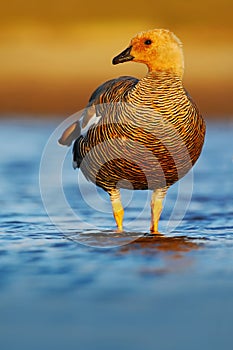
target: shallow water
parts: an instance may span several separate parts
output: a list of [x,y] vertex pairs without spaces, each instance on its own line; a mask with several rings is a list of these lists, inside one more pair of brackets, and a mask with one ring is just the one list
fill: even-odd
[[[41,183],[46,178],[47,187],[41,189],[50,195],[44,199],[46,210],[43,205],[39,185],[40,160],[47,141],[59,122],[38,122],[27,120],[1,120],[0,125],[1,163],[0,174],[0,201],[1,205],[0,222],[0,349],[47,349],[53,347],[57,349],[157,349],[162,350],[175,349],[231,349],[233,342],[233,139],[233,123],[208,123],[206,141],[202,155],[195,167],[193,173],[169,190],[160,224],[161,235],[155,238],[148,235],[150,213],[148,192],[123,191],[123,201],[126,208],[124,234],[120,235],[114,231],[114,223],[108,198],[104,193],[85,181],[70,165],[71,152],[65,155],[62,173],[62,190],[67,203],[67,209],[59,200],[56,160],[63,151],[56,144],[48,164],[41,175]],[[47,215],[48,210],[52,223]]]

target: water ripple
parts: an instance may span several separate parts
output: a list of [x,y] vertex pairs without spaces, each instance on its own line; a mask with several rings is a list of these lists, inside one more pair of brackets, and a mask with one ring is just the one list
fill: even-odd
[[[182,324],[182,342],[189,348],[191,338],[184,338],[186,334],[193,336],[193,328],[198,336],[204,329],[208,342],[201,344],[194,342],[196,348],[207,348],[213,334],[229,329],[230,337],[233,321],[232,317],[233,273],[233,209],[232,194],[233,184],[232,143],[233,125],[209,125],[206,142],[202,156],[195,167],[192,200],[182,221],[173,231],[167,233],[168,220],[177,197],[177,185],[169,190],[160,224],[161,235],[149,235],[150,206],[146,193],[135,193],[125,197],[125,217],[126,231],[121,234],[116,232],[108,198],[99,191],[94,199],[94,209],[85,203],[77,186],[77,172],[72,171],[69,158],[64,177],[64,190],[66,197],[74,211],[82,220],[70,219],[68,215],[60,210],[55,191],[51,201],[54,205],[54,217],[64,224],[65,230],[61,231],[51,222],[43,207],[40,195],[38,174],[40,158],[45,144],[55,125],[49,124],[13,124],[5,122],[0,130],[0,140],[2,144],[0,178],[0,298],[0,324],[4,334],[12,334],[12,325],[25,325],[25,340],[32,333],[34,340],[47,319],[52,320],[48,330],[59,324],[59,331],[53,336],[64,335],[65,324],[69,325],[73,335],[81,328],[80,334],[86,334],[87,338],[104,330],[105,335],[121,337],[124,333],[124,344],[128,344],[128,327],[132,324],[132,335],[137,336],[134,331],[135,322],[142,327],[146,324],[139,336],[148,335],[148,326],[152,327],[150,332],[156,340],[156,333],[164,324],[164,339],[168,339],[167,325],[171,322],[170,333],[175,328],[172,339],[177,335],[177,325]],[[102,196],[104,212],[98,211],[98,196]],[[30,326],[35,320],[39,323],[34,334]],[[186,196],[184,192],[180,198],[181,209]],[[17,147],[9,139],[9,133],[12,140],[19,140]],[[215,350],[222,346],[222,342],[217,348],[213,343],[210,348]],[[88,228],[89,223],[96,225]],[[143,342],[146,348],[146,336]],[[139,340],[140,348],[143,341]],[[91,201],[92,195],[87,199]]]

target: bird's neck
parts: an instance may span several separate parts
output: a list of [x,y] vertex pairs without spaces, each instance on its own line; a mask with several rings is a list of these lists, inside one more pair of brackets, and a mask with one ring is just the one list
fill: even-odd
[[141,79],[132,90],[130,95],[130,99],[137,99],[139,95],[141,96],[145,95],[145,99],[153,98],[154,100],[156,94],[157,99],[160,96],[164,98],[165,93],[168,96],[176,91],[184,92],[182,83],[182,79],[178,75],[168,71],[162,71],[156,70],[158,71],[149,71],[146,76]]
[[146,82],[154,85],[167,84],[169,80],[169,84],[170,83],[173,81],[180,82],[178,83],[182,84],[182,77],[174,72],[169,70],[161,70],[157,69],[159,70],[149,70],[145,77],[141,79],[142,82]]
[[183,52],[179,47],[178,49],[173,47],[173,48],[169,47],[167,50],[163,48],[162,52],[157,52],[155,59],[152,59],[144,62],[147,66],[149,72],[157,72],[161,71],[176,75],[180,77],[180,79],[182,79],[184,71],[184,59]]

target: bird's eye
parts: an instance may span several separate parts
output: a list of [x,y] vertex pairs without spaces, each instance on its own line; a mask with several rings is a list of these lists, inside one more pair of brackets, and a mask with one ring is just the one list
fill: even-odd
[[148,39],[144,41],[145,46],[146,45],[149,45],[153,42],[149,39]]

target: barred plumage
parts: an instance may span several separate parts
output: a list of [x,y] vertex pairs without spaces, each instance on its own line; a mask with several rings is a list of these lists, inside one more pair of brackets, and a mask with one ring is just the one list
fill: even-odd
[[[80,121],[71,128],[71,132],[61,138],[60,143],[70,143],[70,134],[76,129],[75,137],[79,136],[75,142],[73,148],[74,166],[80,167],[86,178],[95,183],[110,194],[115,218],[119,230],[122,230],[123,210],[120,201],[119,188],[131,188],[139,190],[149,189],[154,191],[151,204],[152,212],[151,232],[158,232],[158,222],[162,208],[162,201],[169,187],[188,172],[199,157],[204,140],[205,130],[205,124],[196,106],[182,85],[183,63],[183,56],[180,41],[170,32],[166,30],[153,30],[138,35],[131,41],[131,45],[113,60],[114,64],[130,60],[147,64],[149,71],[147,75],[140,80],[132,77],[122,77],[108,81],[98,87],[92,95]],[[86,133],[81,131],[90,123],[90,127]]]

